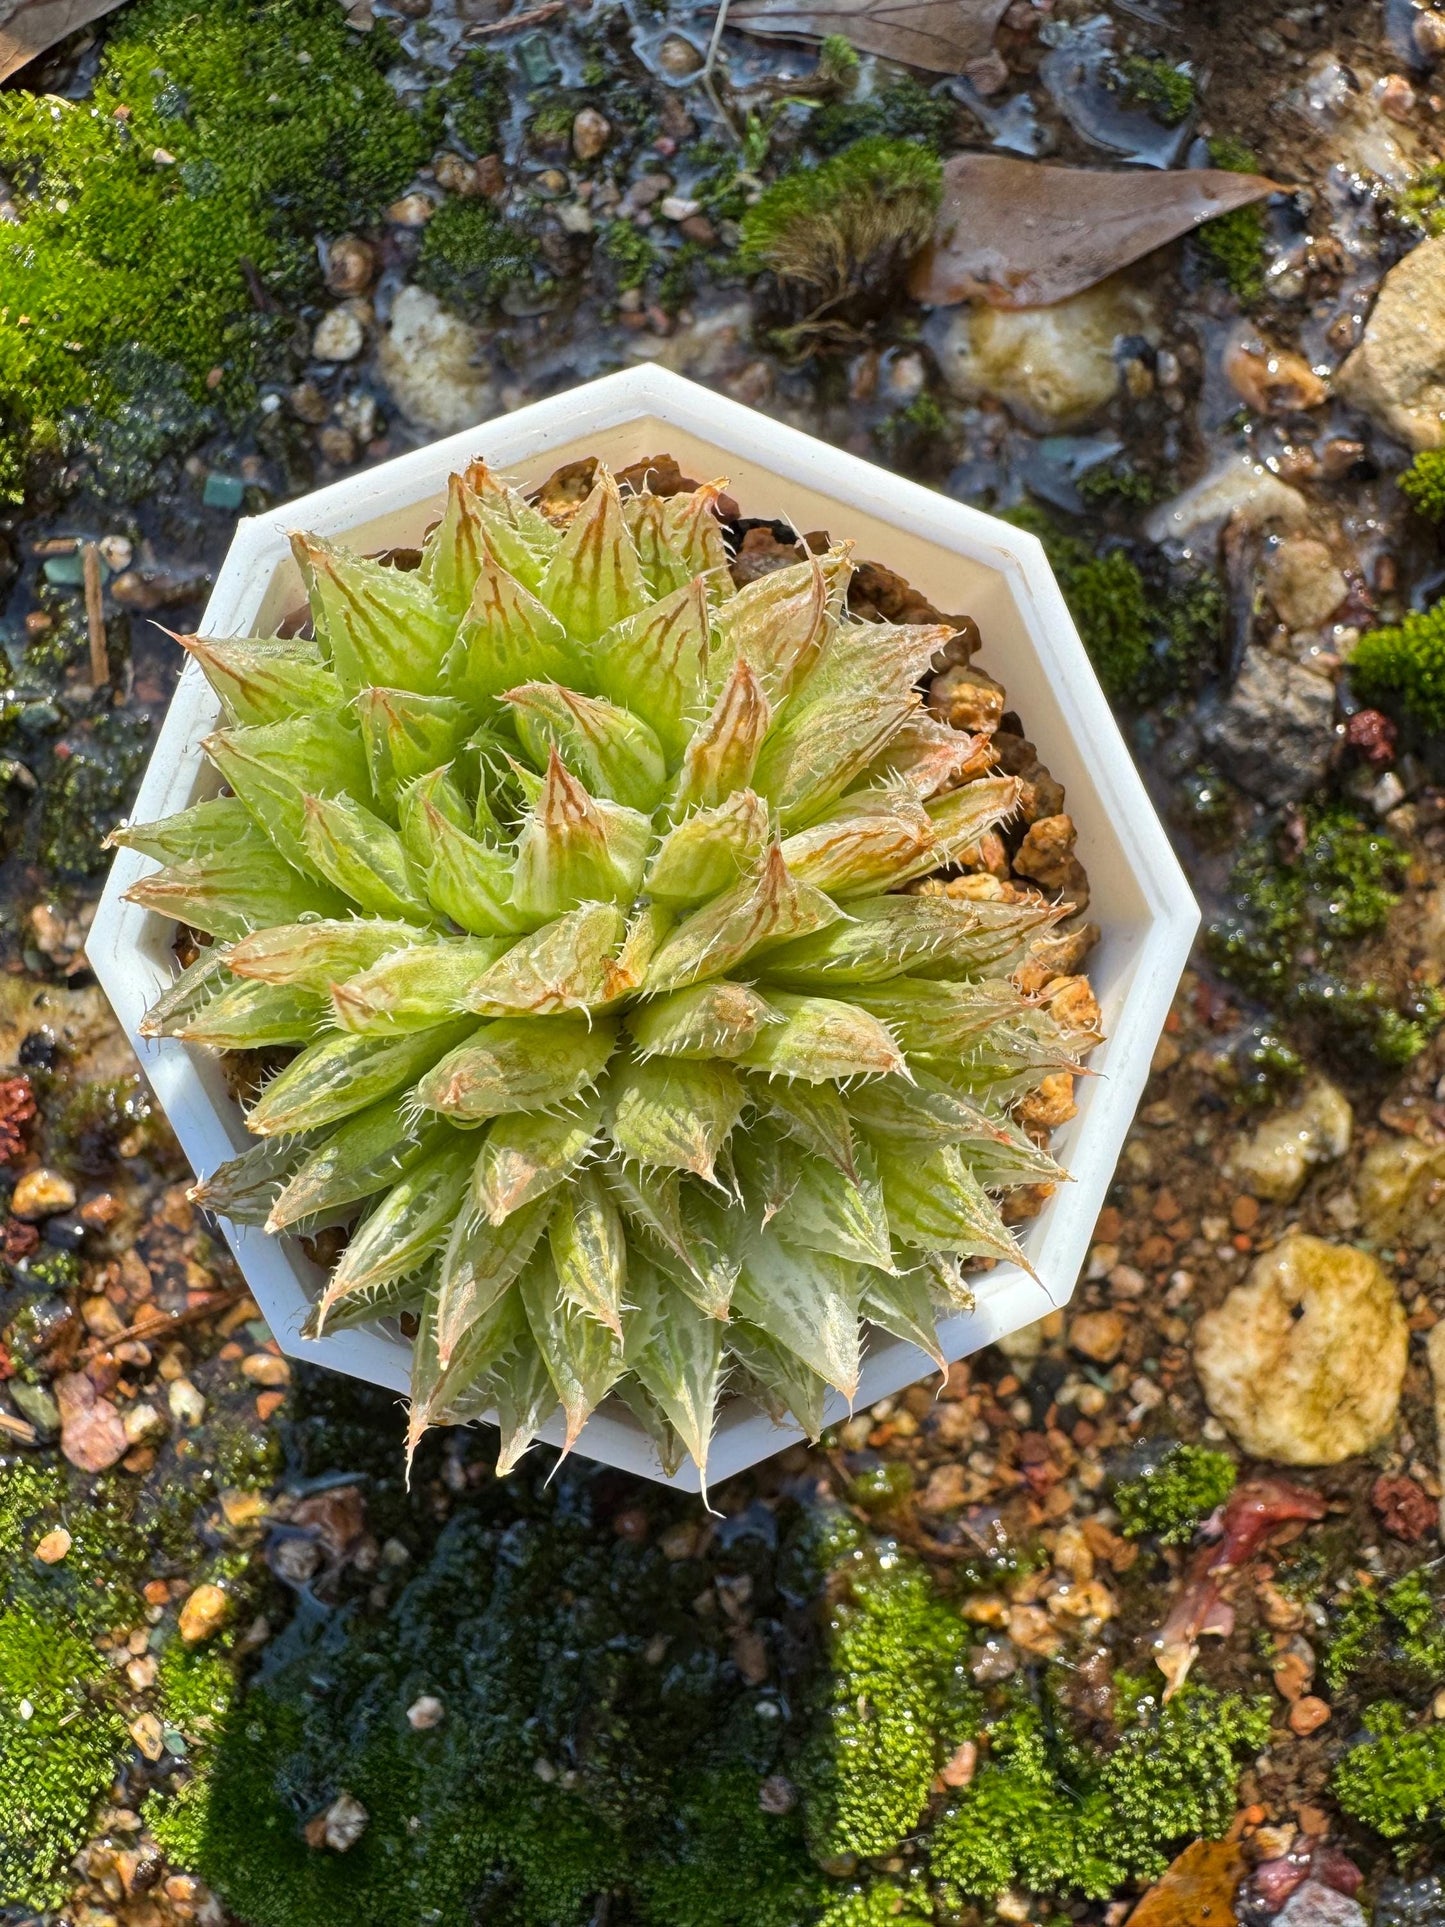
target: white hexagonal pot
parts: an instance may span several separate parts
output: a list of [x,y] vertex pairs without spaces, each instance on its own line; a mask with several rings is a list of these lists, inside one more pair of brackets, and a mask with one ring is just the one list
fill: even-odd
[[[1048,767],[1066,787],[1102,939],[1089,964],[1108,1034],[1080,1087],[1078,1115],[1056,1135],[1053,1150],[1072,1175],[1022,1237],[1037,1278],[1005,1265],[979,1279],[977,1309],[942,1323],[941,1346],[955,1360],[1032,1321],[1069,1299],[1198,921],[1198,909],[1130,758],[1036,538],[650,365],[609,376],[431,445],[238,525],[201,627],[217,637],[267,632],[303,598],[287,535],[301,527],[367,552],[416,545],[444,502],[447,477],[477,455],[527,485],[565,461],[596,454],[616,469],[663,451],[699,477],[725,476],[743,511],[856,540],[859,555],[885,562],[941,608],[970,611],[982,630],[986,663],[999,674]],[[194,1169],[207,1174],[248,1143],[240,1111],[207,1051],[138,1035],[140,1018],[175,973],[171,922],[122,898],[151,860],[121,851],[110,874],[88,944],[89,958]],[[295,1240],[222,1221],[245,1277],[284,1351],[401,1391],[408,1385],[409,1345],[395,1330],[379,1326],[306,1341],[298,1333],[322,1277]],[[199,745],[219,721],[219,704],[193,662],[185,668],[132,813],[142,822],[180,810],[219,787]],[[785,1448],[798,1434],[736,1399],[721,1413],[709,1470],[712,1482]],[[575,1449],[592,1458],[662,1480],[652,1443],[615,1400],[590,1419]],[[858,1394],[864,1406],[932,1371],[919,1350],[874,1330]],[[689,1462],[672,1483],[697,1490],[697,1471]],[[829,1420],[847,1410],[834,1393]]]

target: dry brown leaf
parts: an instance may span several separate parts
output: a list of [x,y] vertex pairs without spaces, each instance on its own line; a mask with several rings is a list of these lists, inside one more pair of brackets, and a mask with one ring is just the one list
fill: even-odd
[[0,82],[4,81],[64,38],[113,10],[120,4],[120,0],[0,0]]
[[1002,156],[967,153],[945,163],[943,195],[933,240],[913,265],[909,291],[924,304],[942,306],[977,298],[1005,308],[1048,306],[1074,295],[1208,220],[1280,190],[1279,184],[1261,176],[1220,170],[1097,170],[1050,166]]
[[1238,1843],[1198,1840],[1181,1852],[1158,1883],[1145,1894],[1129,1918],[1128,1927],[1235,1927],[1234,1893],[1246,1869],[1245,1855]]
[[858,50],[936,73],[957,74],[969,63],[990,51],[997,26],[1009,0],[821,0],[815,5],[779,5],[776,0],[743,0],[729,9],[728,24],[753,35],[792,38],[811,38],[837,34],[846,37]]

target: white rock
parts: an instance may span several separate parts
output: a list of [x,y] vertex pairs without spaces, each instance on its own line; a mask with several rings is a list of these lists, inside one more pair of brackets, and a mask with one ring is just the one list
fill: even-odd
[[397,294],[392,306],[390,324],[378,350],[378,370],[399,409],[415,426],[440,434],[456,432],[484,418],[493,404],[490,384],[474,362],[481,349],[481,336],[424,289],[408,285]]
[[1366,1916],[1357,1901],[1319,1881],[1307,1880],[1292,1893],[1282,1910],[1275,1916],[1273,1927],[1367,1927]]
[[1328,545],[1311,535],[1295,534],[1283,538],[1266,558],[1263,572],[1266,591],[1281,621],[1292,631],[1317,629],[1327,621],[1348,595],[1347,579],[1336,565]]
[[341,307],[327,311],[318,325],[312,337],[312,357],[321,362],[348,362],[357,358],[365,345],[365,330],[358,316],[347,308]]
[[1179,496],[1155,509],[1145,522],[1145,533],[1151,542],[1182,541],[1196,531],[1232,518],[1241,526],[1258,529],[1273,523],[1290,530],[1302,528],[1308,520],[1308,505],[1303,494],[1245,455],[1228,457]]
[[181,1376],[171,1381],[167,1388],[167,1400],[172,1417],[181,1425],[191,1428],[200,1425],[205,1413],[205,1399],[189,1377]]
[[1231,1160],[1234,1179],[1257,1198],[1288,1203],[1298,1196],[1312,1167],[1338,1160],[1350,1147],[1353,1121],[1351,1107],[1342,1093],[1326,1079],[1318,1078],[1305,1089],[1298,1103],[1265,1119]]
[[1371,413],[1390,433],[1413,449],[1432,449],[1445,445],[1445,239],[1445,235],[1425,239],[1387,273],[1361,340],[1339,371],[1338,387],[1347,400]]
[[332,1852],[343,1853],[349,1850],[361,1837],[369,1821],[369,1814],[360,1801],[346,1792],[341,1792],[326,1810],[324,1826],[324,1843]]
[[445,1716],[445,1707],[440,1699],[432,1695],[422,1695],[415,1700],[407,1710],[407,1721],[414,1730],[428,1730],[440,1724]]
[[1373,1256],[1356,1248],[1294,1233],[1255,1261],[1246,1280],[1195,1326],[1194,1362],[1208,1406],[1248,1454],[1293,1465],[1332,1465],[1374,1447],[1389,1433],[1395,1421],[1406,1365],[1409,1334],[1405,1311],[1390,1280]]
[[1121,375],[1114,348],[1121,337],[1142,336],[1157,342],[1160,330],[1152,298],[1137,281],[1118,275],[1048,308],[1008,310],[982,305],[961,310],[952,320],[937,350],[941,372],[955,394],[968,401],[992,396],[1004,402],[1022,423],[1042,432],[1081,426],[1105,407],[1118,391]]

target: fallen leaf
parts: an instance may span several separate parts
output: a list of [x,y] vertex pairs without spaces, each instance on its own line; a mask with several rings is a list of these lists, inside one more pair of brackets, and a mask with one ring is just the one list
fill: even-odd
[[112,1402],[98,1394],[89,1376],[84,1371],[62,1375],[52,1386],[61,1419],[61,1450],[68,1461],[83,1470],[93,1472],[105,1471],[124,1455],[130,1443],[118,1410]]
[[66,37],[116,8],[121,0],[0,0],[0,83]]
[[1280,190],[1279,184],[1257,175],[1220,170],[1098,170],[1057,167],[1002,156],[968,153],[951,158],[944,166],[942,201],[932,241],[914,263],[909,292],[926,305],[942,306],[978,298],[1005,309],[1047,306],[1073,296],[1204,222]]
[[1185,1849],[1174,1861],[1158,1883],[1145,1894],[1129,1918],[1128,1927],[1235,1927],[1234,1895],[1245,1870],[1245,1856],[1238,1843],[1198,1840]]
[[845,36],[858,50],[936,73],[957,74],[971,61],[990,52],[996,28],[1009,0],[822,0],[816,5],[778,5],[776,0],[745,0],[729,9],[728,24],[756,36],[813,39],[835,34]]

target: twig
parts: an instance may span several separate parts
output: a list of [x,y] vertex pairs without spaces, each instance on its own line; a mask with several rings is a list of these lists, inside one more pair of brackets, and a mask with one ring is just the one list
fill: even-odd
[[713,108],[737,145],[742,147],[742,137],[724,106],[716,88],[713,77],[717,64],[731,0],[720,0],[703,65],[698,78]]
[[544,0],[541,4],[493,23],[470,27],[467,31],[467,37],[478,37],[491,36],[542,23],[565,11],[567,0]]
[[112,1337],[102,1340],[98,1339],[79,1353],[77,1363],[87,1363],[96,1356],[110,1355],[119,1344],[138,1338],[146,1341],[165,1338],[171,1331],[202,1320],[227,1309],[249,1293],[247,1286],[236,1286],[210,1295],[199,1303],[172,1314],[163,1313],[131,1325]]
[[97,544],[87,540],[82,547],[83,574],[92,682],[97,689],[104,687],[110,679],[106,630],[103,610],[101,560]]
[[34,1445],[39,1437],[36,1428],[24,1419],[0,1411],[0,1431],[13,1438],[23,1445]]

